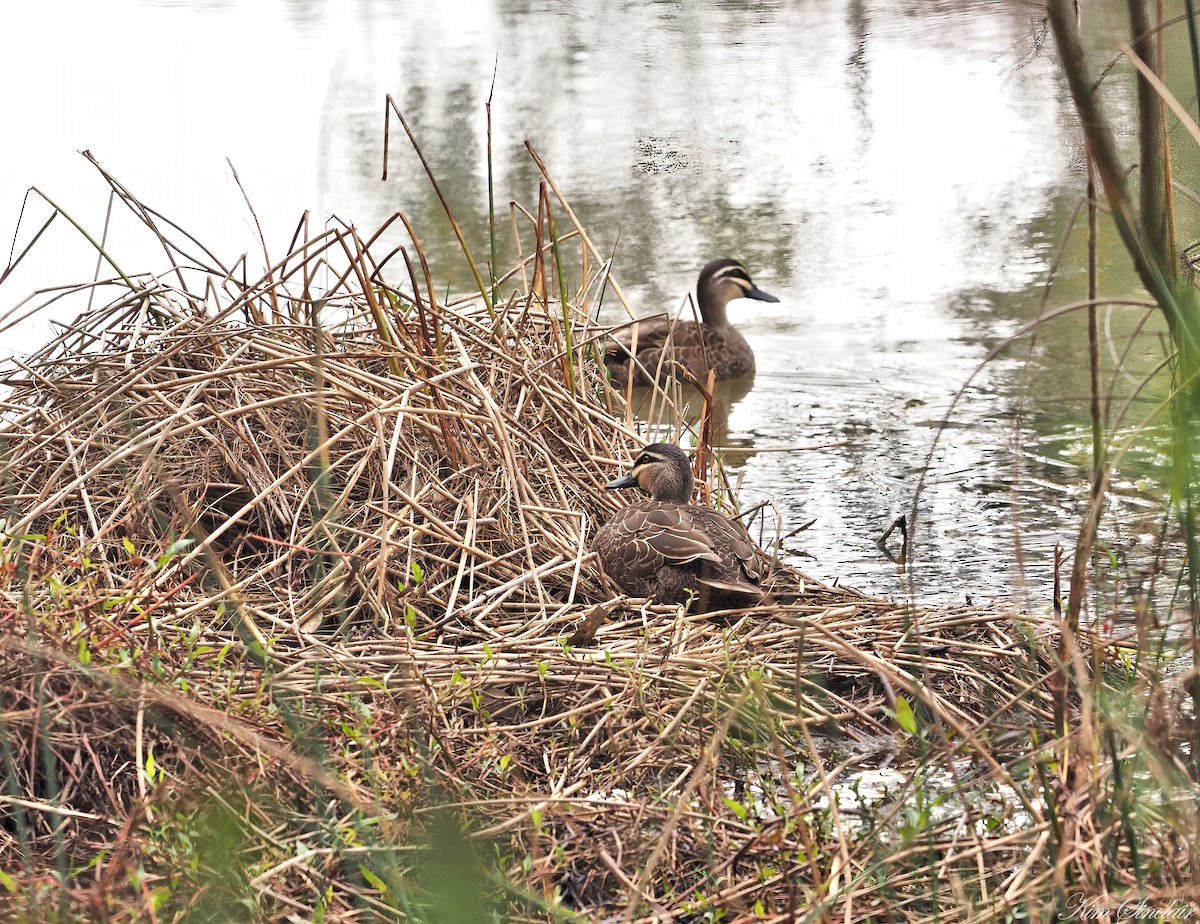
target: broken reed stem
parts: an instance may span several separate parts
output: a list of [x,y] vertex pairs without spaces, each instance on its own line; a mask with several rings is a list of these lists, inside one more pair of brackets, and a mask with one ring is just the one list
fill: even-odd
[[387,179],[387,141],[390,113],[395,112],[423,166],[455,234],[464,256],[467,261],[490,319],[495,320],[495,314],[489,286],[485,283],[476,263],[472,256],[464,234],[432,170],[409,125],[390,94],[386,97],[385,116],[385,139],[383,181]]
[[[405,213],[399,212],[399,217],[406,229],[422,268],[428,307],[431,314],[430,325],[433,329],[437,353],[439,357],[444,356],[443,325],[434,321],[438,311],[438,304],[431,271],[419,239],[410,221]],[[414,298],[419,298],[419,292],[414,281]]]
[[[43,198],[54,210],[54,214],[61,214],[95,249],[100,257],[109,264],[131,291],[136,291],[138,287],[134,283],[115,262],[106,249],[89,234],[71,215],[64,211],[52,200],[37,188],[33,186],[33,191]],[[42,228],[42,232],[48,226],[49,222]]]
[[[526,140],[525,145],[540,172],[574,226],[579,233],[582,240],[597,263],[603,263],[604,259],[587,234],[567,200],[561,193],[546,166],[530,142]],[[617,297],[628,313],[629,317],[633,318],[637,317],[620,286],[615,279],[608,282]]]

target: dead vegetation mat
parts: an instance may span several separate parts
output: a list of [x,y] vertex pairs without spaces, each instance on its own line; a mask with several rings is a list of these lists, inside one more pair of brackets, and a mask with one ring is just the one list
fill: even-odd
[[[1042,620],[972,607],[926,609],[823,585],[779,562],[772,564],[775,606],[700,616],[615,595],[587,551],[587,538],[620,501],[601,489],[644,438],[596,360],[603,333],[589,321],[598,288],[584,247],[569,300],[555,294],[544,242],[496,290],[509,296],[440,305],[430,286],[393,287],[352,230],[308,240],[257,282],[237,282],[224,267],[175,265],[169,275],[85,286],[119,293],[102,308],[85,312],[40,353],[7,366],[1,435],[3,518],[0,599],[0,720],[4,789],[0,819],[0,867],[8,890],[66,919],[155,920],[795,920],[828,912],[850,920],[989,917],[1027,902],[1021,884],[1056,876],[1053,852],[1031,850],[1054,830],[1033,765],[1038,728],[1052,737],[1053,637]],[[958,774],[964,791],[1003,788],[1008,802],[990,810],[966,800],[916,823],[905,813],[925,794],[913,769],[878,810],[841,809],[832,785],[856,770],[895,764]],[[719,471],[707,485],[709,497],[730,498]]]

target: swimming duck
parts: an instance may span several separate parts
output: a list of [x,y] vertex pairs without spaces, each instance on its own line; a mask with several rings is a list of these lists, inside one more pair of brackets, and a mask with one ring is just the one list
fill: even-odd
[[[683,364],[703,384],[711,367],[717,380],[733,379],[752,375],[755,370],[754,355],[747,341],[727,320],[726,306],[730,300],[742,297],[768,302],[778,302],[777,298],[757,288],[743,265],[735,259],[713,260],[701,270],[697,285],[697,297],[702,323],[658,318],[636,322],[614,336],[604,353],[604,362],[617,386],[624,387],[632,376],[634,385],[649,386],[657,375],[661,384],[674,377],[687,380],[672,362]],[[636,357],[632,354],[636,330]]]
[[651,496],[619,510],[596,534],[590,546],[599,556],[606,573],[629,595],[654,598],[659,603],[685,603],[694,598],[693,611],[700,612],[751,605],[764,600],[757,551],[744,526],[715,510],[689,504],[695,483],[687,454],[674,444],[656,443],[643,448],[628,474],[605,485],[607,489],[639,488]]

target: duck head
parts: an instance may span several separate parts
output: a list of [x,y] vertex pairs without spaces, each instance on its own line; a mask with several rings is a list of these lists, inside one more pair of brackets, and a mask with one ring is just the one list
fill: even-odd
[[737,260],[724,258],[709,262],[701,271],[697,285],[697,294],[700,311],[705,323],[716,327],[728,325],[726,307],[729,301],[743,297],[766,302],[776,303],[780,299],[757,288],[743,265]]
[[636,458],[631,469],[626,475],[607,484],[605,489],[621,489],[638,487],[657,501],[682,504],[689,503],[694,487],[694,481],[688,456],[681,448],[673,444],[657,443],[645,447]]

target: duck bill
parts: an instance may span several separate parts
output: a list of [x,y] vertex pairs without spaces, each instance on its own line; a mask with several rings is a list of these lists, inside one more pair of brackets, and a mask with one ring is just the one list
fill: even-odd
[[631,474],[626,475],[606,484],[605,488],[610,490],[617,489],[624,489],[638,486],[640,482]]
[[762,301],[775,303],[780,302],[778,298],[756,287],[752,287],[745,295],[746,298]]

